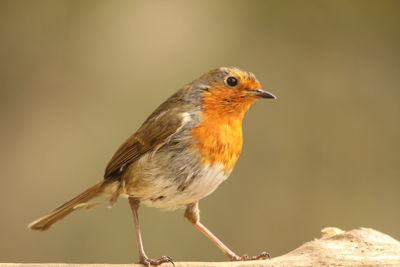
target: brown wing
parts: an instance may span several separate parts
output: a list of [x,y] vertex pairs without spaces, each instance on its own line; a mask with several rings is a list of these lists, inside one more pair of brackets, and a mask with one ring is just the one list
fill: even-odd
[[144,154],[166,143],[174,133],[176,133],[187,121],[187,117],[181,109],[178,110],[169,108],[163,109],[160,107],[146,120],[136,133],[123,143],[113,156],[106,168],[104,177],[105,179],[117,176],[120,174],[126,165],[131,163],[139,158]]

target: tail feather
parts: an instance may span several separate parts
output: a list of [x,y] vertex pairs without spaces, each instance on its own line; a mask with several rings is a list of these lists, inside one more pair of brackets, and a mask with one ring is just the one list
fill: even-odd
[[56,222],[60,220],[75,210],[84,207],[89,208],[95,205],[94,203],[86,203],[92,199],[98,197],[104,194],[107,186],[109,184],[107,180],[105,180],[89,188],[77,196],[52,211],[47,215],[40,218],[34,221],[28,225],[28,228],[32,230],[43,231],[47,230],[51,226]]

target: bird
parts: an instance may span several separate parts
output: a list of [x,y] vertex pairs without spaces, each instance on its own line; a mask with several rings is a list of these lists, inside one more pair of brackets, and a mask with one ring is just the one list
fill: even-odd
[[128,138],[117,150],[106,167],[104,177],[101,181],[51,212],[28,225],[30,229],[40,231],[46,230],[55,223],[77,209],[91,207],[95,205],[91,200],[101,196],[108,197],[109,204],[114,204],[120,196],[127,197],[131,208],[139,251],[139,264],[156,266],[165,262],[172,262],[172,258],[167,256],[154,259],[147,256],[144,250],[139,221],[138,211],[141,204],[151,207],[171,209],[185,207],[184,217],[207,237],[233,261],[267,259],[270,255],[264,252],[257,256],[239,256],[231,250],[207,228],[200,221],[199,201],[209,195],[224,181],[229,177],[241,153],[243,143],[242,132],[242,120],[249,109],[258,99],[276,99],[275,95],[263,89],[253,73],[242,70],[236,67],[221,67],[209,71],[181,88],[158,107],[144,122],[135,133]]

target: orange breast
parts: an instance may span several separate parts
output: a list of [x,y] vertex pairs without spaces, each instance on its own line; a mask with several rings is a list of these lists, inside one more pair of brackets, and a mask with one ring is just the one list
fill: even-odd
[[201,153],[203,164],[210,165],[214,163],[222,163],[226,171],[227,171],[233,168],[241,152],[242,146],[242,134],[241,121],[236,120],[222,123],[218,120],[211,118],[209,118],[198,127],[193,130],[193,133],[197,142],[196,147]]
[[[219,163],[223,164],[225,171],[231,170],[234,166],[240,155],[242,148],[242,120],[247,110],[253,102],[241,102],[239,103],[230,101],[226,102],[227,98],[232,99],[233,95],[216,95],[215,90],[213,95],[207,93],[203,99],[203,107],[202,120],[199,126],[193,129],[192,133],[197,142],[195,146],[199,151],[202,157],[203,164],[210,165],[215,163]],[[226,91],[221,91],[221,94],[226,94]]]

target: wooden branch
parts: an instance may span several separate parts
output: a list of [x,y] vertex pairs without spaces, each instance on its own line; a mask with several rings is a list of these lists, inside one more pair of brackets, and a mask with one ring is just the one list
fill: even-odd
[[[356,267],[392,267],[400,267],[400,242],[394,239],[389,236],[369,228],[361,228],[345,232],[337,228],[329,227],[321,231],[321,238],[308,242],[296,249],[284,255],[272,259],[263,261],[237,262],[175,262],[175,267],[237,267],[241,266],[252,267],[282,267],[286,266],[295,267],[309,267],[314,266],[323,267],[327,266]],[[5,263],[0,265],[6,267],[76,267],[80,266],[103,267],[109,266],[116,267],[142,267],[142,265],[136,264],[76,264],[54,263]],[[161,267],[172,266],[169,262]]]

